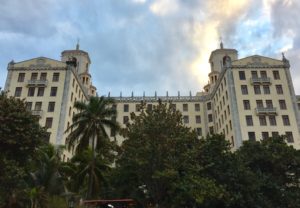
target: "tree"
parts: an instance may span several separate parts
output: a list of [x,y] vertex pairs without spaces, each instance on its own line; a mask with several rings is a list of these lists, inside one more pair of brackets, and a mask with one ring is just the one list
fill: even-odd
[[[72,157],[71,161],[67,163],[68,167],[67,174],[70,178],[69,183],[69,187],[71,191],[78,192],[85,195],[90,194],[89,196],[93,198],[98,197],[102,190],[101,188],[105,186],[106,182],[105,173],[109,172],[110,170],[109,164],[112,163],[108,160],[104,159],[100,154],[96,154],[96,158],[94,158],[93,152],[91,148],[89,148],[79,153]],[[88,190],[84,187],[89,184],[91,180],[93,181],[92,185]]]
[[263,207],[300,207],[300,152],[287,144],[284,137],[273,137],[275,138],[270,138],[260,141],[251,142],[251,141],[244,142],[243,146],[236,152],[237,156],[241,158],[244,164],[257,176],[259,187],[258,193],[261,194],[265,203]]
[[8,97],[7,93],[0,91],[0,165],[1,169],[0,174],[0,204],[4,201],[20,192],[22,189],[26,188],[26,178],[30,162],[36,155],[36,149],[45,141],[48,136],[48,134],[45,129],[40,126],[36,117],[32,116],[30,112],[26,110],[25,101],[12,97]]
[[141,204],[150,203],[160,207],[191,207],[203,205],[208,201],[221,197],[222,193],[222,188],[216,185],[213,180],[207,178],[197,174],[202,168],[198,163],[196,159],[196,154],[200,143],[195,132],[186,127],[182,123],[182,117],[180,112],[176,111],[167,104],[160,103],[151,110],[142,110],[140,115],[131,114],[132,120],[122,132],[123,136],[126,138],[121,147],[121,153],[116,163],[116,168],[115,187],[118,191],[119,196],[124,197],[132,197],[139,201]]
[[[88,104],[81,102],[76,102],[74,106],[79,112],[74,115],[72,125],[65,131],[70,133],[67,138],[67,146],[69,150],[75,146],[76,148],[76,153],[80,153],[87,149],[91,145],[91,150],[93,154],[93,161],[89,162],[95,163],[90,167],[95,167],[96,159],[96,152],[101,155],[105,158],[111,156],[111,152],[114,147],[114,142],[110,141],[107,133],[105,128],[107,127],[115,131],[118,129],[118,124],[116,121],[116,110],[117,109],[113,108],[114,101],[113,99],[102,97],[91,97]],[[94,177],[91,175],[89,175],[89,180],[87,198],[91,197],[93,191]]]

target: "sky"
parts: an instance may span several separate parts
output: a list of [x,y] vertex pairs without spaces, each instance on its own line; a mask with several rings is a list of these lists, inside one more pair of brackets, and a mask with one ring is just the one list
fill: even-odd
[[210,52],[218,48],[221,38],[225,48],[233,48],[238,50],[240,58],[257,54],[274,58],[281,59],[281,52],[285,53],[286,58],[290,60],[292,76],[296,94],[300,94],[300,0],[37,0],[0,0],[0,87],[4,87],[7,74],[7,65],[12,59],[16,62],[42,56],[60,60],[60,55],[63,50],[74,49],[79,38],[80,49],[88,52],[92,62],[90,69],[93,83],[96,87],[99,95],[106,95],[110,92],[111,96],[119,96],[121,91],[123,96],[131,96],[132,91],[137,96],[143,95],[144,91],[146,96],[163,95],[168,91],[169,95],[177,95],[178,91],[183,95],[195,94],[203,90],[203,86],[208,82],[208,74],[210,70],[208,62]]

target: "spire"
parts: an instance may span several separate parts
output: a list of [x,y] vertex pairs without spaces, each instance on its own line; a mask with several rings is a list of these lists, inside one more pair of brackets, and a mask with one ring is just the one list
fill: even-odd
[[79,50],[79,38],[77,39],[76,50]]
[[222,37],[220,37],[220,49],[223,49],[223,46]]

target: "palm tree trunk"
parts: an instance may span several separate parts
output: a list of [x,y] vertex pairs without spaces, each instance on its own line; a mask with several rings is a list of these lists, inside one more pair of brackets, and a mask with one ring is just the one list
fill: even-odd
[[92,164],[89,176],[89,181],[88,190],[87,199],[91,199],[93,192],[92,194],[93,190],[93,175],[95,163],[95,157],[96,159],[95,150],[95,137],[93,137],[92,140],[92,156],[93,154]]

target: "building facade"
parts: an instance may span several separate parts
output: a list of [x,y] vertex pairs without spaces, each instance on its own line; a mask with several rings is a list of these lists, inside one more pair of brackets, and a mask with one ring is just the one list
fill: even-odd
[[[65,130],[71,125],[73,115],[77,113],[73,106],[76,101],[80,101],[87,102],[89,96],[96,96],[96,89],[91,82],[91,76],[89,73],[89,66],[91,62],[88,53],[79,49],[79,45],[77,45],[76,50],[67,50],[62,52],[61,61],[50,59],[51,58],[40,57],[18,62],[11,61],[8,65],[8,72],[4,90],[8,92],[9,95],[17,97],[21,99],[25,99],[27,107],[32,113],[33,115],[38,116],[40,125],[46,127],[49,133],[49,142],[58,145],[65,145],[65,140],[67,136]],[[64,158],[69,158],[72,153],[65,152]]]
[[[299,117],[300,97],[295,95],[290,72],[290,65],[287,59],[283,56],[282,60],[274,59],[256,55],[239,59],[237,50],[224,48],[222,43],[219,49],[212,51],[209,61],[211,66],[208,84],[204,86],[204,90],[195,95],[181,96],[169,96],[167,92],[166,96],[144,96],[114,97],[118,114],[117,121],[124,127],[130,120],[130,112],[138,114],[140,110],[141,102],[145,103],[146,107],[150,109],[157,105],[159,100],[168,103],[181,112],[183,116],[183,124],[197,131],[199,137],[214,133],[223,133],[232,145],[233,149],[239,148],[244,140],[258,140],[277,135],[286,135],[288,143],[298,149],[300,148],[300,121]],[[65,131],[72,121],[72,117],[76,112],[73,106],[76,101],[88,102],[88,97],[96,95],[96,88],[92,85],[89,67],[91,63],[88,53],[79,49],[78,44],[75,50],[63,50],[61,61],[41,57],[16,63],[10,62],[8,66],[8,72],[5,89],[11,95],[26,100],[28,108],[35,115],[40,116],[40,124],[47,127],[51,134],[49,141],[55,144],[65,144]],[[111,131],[111,139],[116,139],[119,144],[125,139]],[[70,157],[71,153],[65,156]]]

